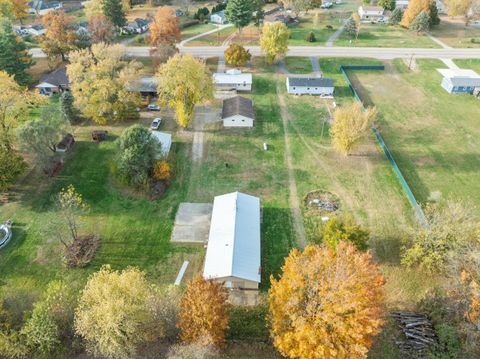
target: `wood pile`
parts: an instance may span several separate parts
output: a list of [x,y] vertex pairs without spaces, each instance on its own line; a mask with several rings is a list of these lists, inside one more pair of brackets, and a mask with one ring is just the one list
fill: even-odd
[[400,324],[398,325],[404,336],[403,340],[397,340],[396,343],[399,347],[402,353],[406,354],[414,358],[426,358],[427,354],[431,348],[437,344],[436,336],[431,321],[425,315],[411,312],[395,312],[390,315]]

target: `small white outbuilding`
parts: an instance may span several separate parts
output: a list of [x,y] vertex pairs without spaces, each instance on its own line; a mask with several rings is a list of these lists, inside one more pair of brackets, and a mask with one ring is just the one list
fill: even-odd
[[241,96],[236,96],[231,98],[223,100],[222,117],[224,127],[253,127],[255,115],[254,114],[254,109],[252,100],[246,98]]
[[172,135],[168,133],[152,130],[154,131],[151,131],[152,135],[160,144],[160,149],[156,157],[158,159],[169,156],[168,155],[172,144]]
[[205,279],[210,279],[224,284],[227,288],[244,289],[257,289],[261,280],[260,259],[260,198],[238,192],[215,196],[214,201],[208,242],[203,275]]

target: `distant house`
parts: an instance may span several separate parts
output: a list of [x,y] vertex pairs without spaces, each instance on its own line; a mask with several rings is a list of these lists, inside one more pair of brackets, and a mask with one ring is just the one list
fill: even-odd
[[49,95],[62,92],[69,89],[69,82],[68,77],[66,73],[66,68],[61,68],[55,70],[52,72],[41,77],[39,85],[34,86],[39,90],[41,94]]
[[223,100],[222,118],[224,127],[253,127],[255,116],[254,111],[253,104],[252,100],[246,98],[241,96],[236,96],[231,98]]
[[289,25],[293,24],[298,22],[298,19],[291,14],[287,14],[287,15],[277,13],[277,14],[266,15],[264,18],[264,23],[270,23],[268,24],[275,23],[282,23],[288,26]]
[[139,92],[142,96],[147,97],[157,97],[157,91],[158,81],[156,77],[152,76],[144,76],[134,81],[128,86],[128,90],[134,92]]
[[40,36],[45,34],[46,32],[46,28],[42,25],[34,25],[30,26],[25,29],[28,34],[34,36]]
[[168,133],[157,131],[151,131],[152,136],[160,143],[160,150],[155,158],[160,159],[164,157],[167,157],[170,151],[172,143],[172,135]]
[[217,89],[226,90],[251,91],[252,83],[252,73],[243,73],[239,70],[233,69],[228,71],[225,73],[213,73],[213,79],[214,83]]
[[261,280],[260,223],[261,212],[260,207],[260,198],[237,192],[223,195],[216,196],[214,200],[207,248],[203,273],[203,277],[208,280],[213,280],[221,283],[228,288],[237,289],[257,289]]
[[62,3],[58,1],[52,1],[48,2],[41,0],[34,0],[36,1],[29,2],[28,5],[29,6],[28,11],[31,14],[40,15],[44,15],[51,11],[56,10],[58,10],[62,8]]
[[387,14],[383,8],[379,6],[367,6],[363,5],[358,8],[358,13],[360,17],[361,21],[366,21],[370,22],[371,21],[376,22],[381,20],[385,20],[389,19]]
[[286,82],[287,90],[289,94],[293,94],[300,95],[304,94],[324,96],[333,96],[334,90],[333,80],[329,78],[319,77],[287,77]]
[[130,33],[142,34],[148,31],[149,25],[148,21],[144,19],[138,18],[136,18],[136,19],[128,23],[124,30]]
[[182,10],[178,9],[176,9],[175,12],[175,16],[178,17],[184,16],[184,12]]
[[464,93],[469,94],[473,94],[480,89],[480,76],[475,71],[467,69],[436,69],[443,77],[441,85],[447,92],[459,94]]
[[408,7],[409,1],[410,0],[396,0],[395,5],[395,7],[403,9],[406,9]]
[[224,11],[220,11],[215,13],[210,16],[210,22],[217,24],[224,24],[227,22]]

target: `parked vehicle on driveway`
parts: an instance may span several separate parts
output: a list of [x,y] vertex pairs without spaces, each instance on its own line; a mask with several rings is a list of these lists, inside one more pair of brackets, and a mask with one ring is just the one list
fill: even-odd
[[162,119],[158,117],[159,118],[155,118],[152,122],[150,128],[153,130],[158,130],[161,124],[162,120]]
[[153,111],[160,111],[160,106],[157,104],[151,103],[153,104],[150,104],[147,106],[148,110]]

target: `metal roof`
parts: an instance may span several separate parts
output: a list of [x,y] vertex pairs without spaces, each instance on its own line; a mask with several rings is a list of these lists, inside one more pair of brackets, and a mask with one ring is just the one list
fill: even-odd
[[254,119],[254,111],[253,104],[252,100],[246,98],[241,96],[236,96],[231,98],[223,100],[222,119],[237,115],[241,115],[248,118]]
[[302,87],[333,87],[333,80],[329,78],[319,77],[288,77],[288,82],[289,86]]
[[453,86],[469,86],[480,87],[480,76],[475,71],[468,69],[438,69],[436,70],[446,78],[449,79]]
[[203,275],[205,279],[210,279],[230,277],[234,277],[259,283],[261,279],[260,270],[260,198],[238,192],[234,192],[215,197],[213,207],[210,230]]
[[250,73],[214,73],[213,76],[214,83],[218,85],[233,84],[252,84],[252,74]]

